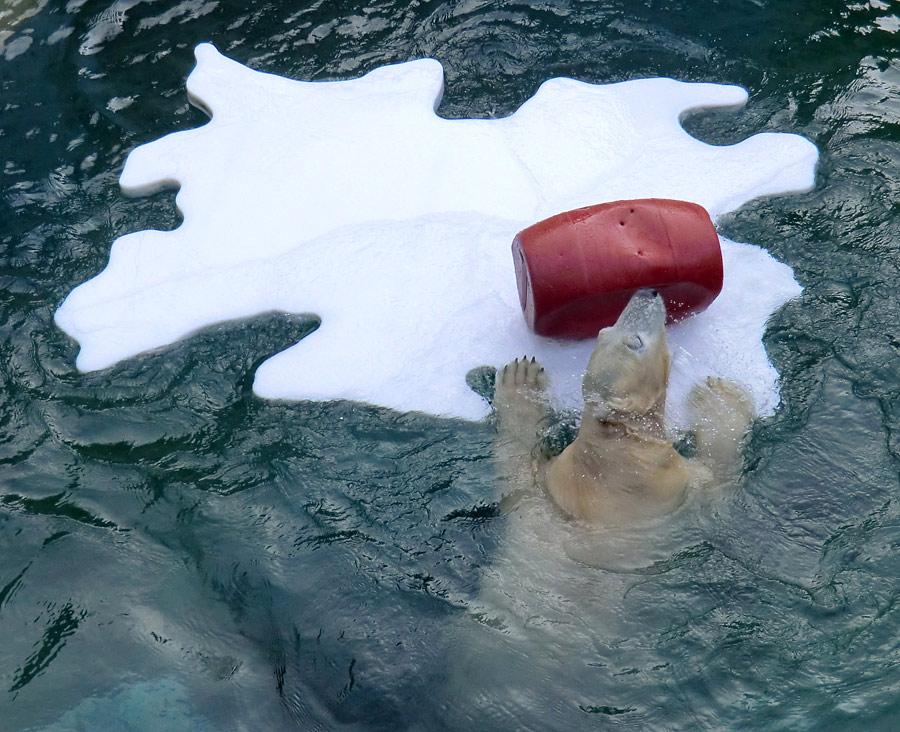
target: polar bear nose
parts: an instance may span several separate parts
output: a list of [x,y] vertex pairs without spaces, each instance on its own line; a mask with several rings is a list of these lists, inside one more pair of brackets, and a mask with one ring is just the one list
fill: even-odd
[[658,296],[658,290],[654,288],[643,288],[635,291],[634,296],[642,298],[653,299]]

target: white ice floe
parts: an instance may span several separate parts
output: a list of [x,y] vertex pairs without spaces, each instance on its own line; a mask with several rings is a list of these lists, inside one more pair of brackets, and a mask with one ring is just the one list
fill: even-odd
[[[208,124],[140,146],[130,153],[120,180],[125,194],[142,195],[162,187],[179,186],[176,202],[185,220],[176,230],[131,232],[113,243],[107,268],[71,293],[56,314],[57,323],[81,344],[77,368],[91,371],[178,340],[207,325],[273,310],[320,315],[321,327],[305,339],[261,364],[253,388],[263,398],[359,400],[394,408],[472,419],[485,415],[488,406],[464,383],[467,370],[483,364],[501,365],[516,355],[535,355],[552,371],[556,399],[564,406],[578,405],[581,375],[592,342],[568,343],[535,336],[526,329],[518,302],[510,245],[517,230],[563,210],[617,199],[660,197],[697,201],[715,218],[755,197],[811,189],[818,152],[808,140],[792,134],[762,133],[730,146],[711,146],[688,135],[678,121],[690,109],[744,104],[748,95],[738,87],[653,78],[600,86],[563,78],[550,79],[512,115],[501,119],[444,120],[435,113],[443,88],[442,67],[431,58],[378,68],[358,79],[335,82],[301,82],[252,71],[203,44],[196,48],[197,66],[186,81],[190,99],[212,116]],[[745,383],[753,390],[760,413],[770,413],[778,403],[777,377],[760,340],[771,312],[801,291],[790,270],[757,247],[723,240],[725,287],[711,309],[671,329],[674,364],[671,403],[677,416],[688,386],[712,372]]]

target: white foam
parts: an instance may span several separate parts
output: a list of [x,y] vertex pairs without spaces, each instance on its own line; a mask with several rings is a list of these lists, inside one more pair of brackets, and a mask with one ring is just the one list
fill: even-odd
[[[203,44],[196,48],[197,66],[186,81],[190,98],[213,116],[207,126],[169,135],[131,151],[121,177],[123,191],[132,196],[179,184],[176,203],[185,220],[174,232],[140,231],[115,240],[106,270],[73,290],[56,313],[57,324],[79,341],[78,369],[95,370],[180,339],[209,324],[273,310],[319,314],[323,323],[312,335],[261,364],[253,388],[265,398],[358,400],[395,408],[477,420],[488,408],[464,383],[467,370],[483,364],[501,365],[516,355],[536,355],[552,372],[556,397],[565,405],[578,405],[580,377],[592,343],[566,343],[538,337],[527,331],[518,302],[510,245],[517,230],[570,208],[624,198],[663,197],[697,201],[715,217],[756,197],[812,188],[818,150],[797,135],[764,133],[730,146],[708,146],[685,133],[678,120],[690,108],[743,105],[747,95],[740,87],[649,79],[600,86],[561,78],[549,80],[509,118],[445,120],[435,114],[444,87],[441,64],[431,58],[378,68],[359,79],[336,82],[301,82],[252,71]],[[724,292],[710,309],[671,331],[675,361],[671,397],[676,416],[687,387],[710,372],[747,383],[762,414],[778,403],[777,378],[760,341],[770,312],[801,291],[789,269],[756,247],[723,241],[726,271]]]

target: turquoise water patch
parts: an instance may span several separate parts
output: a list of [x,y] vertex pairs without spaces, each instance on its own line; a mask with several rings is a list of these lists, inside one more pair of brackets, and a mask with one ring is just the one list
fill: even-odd
[[[608,3],[595,1],[538,3],[107,3],[30,4],[0,35],[0,558],[0,715],[8,729],[153,728],[163,718],[175,729],[572,729],[891,730],[898,715],[898,487],[900,361],[898,242],[900,69],[893,4],[828,2]],[[131,148],[206,121],[183,94],[196,43],[206,41],[251,68],[295,78],[333,80],[359,76],[381,65],[431,56],[444,65],[446,92],[438,112],[448,118],[503,116],[513,111],[549,77],[568,76],[596,84],[657,76],[744,86],[750,94],[745,109],[689,115],[687,131],[710,144],[732,144],[760,131],[798,133],[821,150],[816,189],[803,195],[755,200],[717,223],[723,236],[760,245],[791,267],[805,292],[773,315],[763,342],[780,375],[782,404],[752,430],[741,484],[676,525],[649,562],[621,573],[567,563],[543,587],[542,608],[520,631],[481,608],[486,578],[501,581],[508,519],[499,509],[502,490],[491,463],[492,427],[344,402],[266,402],[252,395],[253,373],[263,361],[315,329],[316,318],[270,314],[206,329],[195,338],[87,375],[74,369],[77,346],[53,324],[53,314],[69,291],[104,268],[112,240],[128,232],[179,225],[171,191],[140,200],[122,197],[117,178]]]
[[217,728],[197,716],[192,710],[183,687],[169,680],[163,679],[155,683],[141,682],[120,691],[107,698],[93,698],[83,700],[73,709],[65,713],[58,722],[42,728],[48,732],[70,732],[76,730],[116,729],[125,732],[152,732],[178,729],[187,732],[203,732]]

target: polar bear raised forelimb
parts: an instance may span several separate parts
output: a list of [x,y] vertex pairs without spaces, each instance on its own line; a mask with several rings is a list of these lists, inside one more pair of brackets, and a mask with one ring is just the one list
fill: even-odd
[[516,493],[523,491],[530,492],[544,484],[547,459],[540,447],[540,435],[551,417],[547,395],[549,380],[546,370],[533,358],[515,359],[498,371],[495,380],[493,404],[496,413],[498,434],[494,447],[495,457],[502,468],[505,478]]

